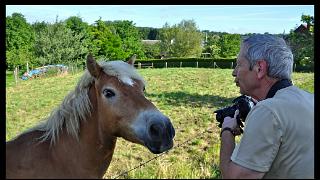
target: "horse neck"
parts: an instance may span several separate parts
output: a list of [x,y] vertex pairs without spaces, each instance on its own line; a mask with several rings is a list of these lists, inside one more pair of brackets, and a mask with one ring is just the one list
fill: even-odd
[[91,116],[86,119],[86,121],[82,121],[80,127],[79,141],[72,137],[67,135],[67,133],[62,133],[64,134],[60,143],[64,144],[61,149],[68,150],[71,158],[72,157],[78,156],[76,163],[80,166],[87,170],[91,169],[93,171],[87,173],[92,173],[102,178],[110,164],[113,154],[116,143],[117,138],[109,134],[109,135],[104,132],[103,133],[99,130],[98,119],[98,114],[96,109],[97,102],[95,94],[95,88],[91,87],[89,91],[89,97],[93,107],[91,112]]

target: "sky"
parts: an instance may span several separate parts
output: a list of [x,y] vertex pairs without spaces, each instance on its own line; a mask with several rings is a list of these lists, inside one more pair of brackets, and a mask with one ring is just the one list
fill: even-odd
[[58,21],[66,19],[71,16],[78,16],[85,22],[92,24],[101,17],[102,21],[127,20],[132,21],[136,27],[146,27],[161,28],[167,23],[171,26],[179,23],[183,20],[195,20],[198,30],[206,30],[218,32],[223,32],[243,34],[248,33],[263,33],[267,32],[271,34],[289,33],[291,29],[295,28],[301,24],[301,15],[310,15],[314,16],[314,5],[6,5],[6,16],[10,16],[15,12],[23,14],[28,23],[40,22],[45,21],[53,24],[58,16]]

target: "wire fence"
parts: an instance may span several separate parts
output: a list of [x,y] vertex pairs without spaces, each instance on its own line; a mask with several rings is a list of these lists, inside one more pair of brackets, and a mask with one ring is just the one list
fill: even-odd
[[212,128],[208,128],[202,132],[196,134],[196,136],[190,138],[181,143],[180,143],[169,150],[161,154],[157,155],[150,159],[141,163],[133,168],[123,172],[113,177],[112,179],[116,179],[123,176],[125,177],[128,176],[128,173],[139,168],[141,168],[143,167],[154,160],[155,160],[164,155],[169,153],[171,151],[180,147],[181,147],[191,141],[191,140],[198,139],[202,138],[202,137],[205,133],[209,133],[213,132]]

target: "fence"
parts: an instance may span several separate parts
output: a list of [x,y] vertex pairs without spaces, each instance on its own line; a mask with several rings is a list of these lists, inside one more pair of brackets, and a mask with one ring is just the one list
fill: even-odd
[[169,62],[166,61],[162,62],[138,62],[134,65],[139,69],[144,68],[164,68],[181,67],[179,68],[186,67],[205,68],[228,68],[233,69],[235,65],[235,63],[233,62],[203,62],[199,61],[191,62],[185,62],[179,61],[181,62],[174,61],[176,62]]
[[[212,62],[204,61],[196,61],[192,62],[188,61],[182,62],[184,61],[175,61],[169,62],[171,61],[165,61],[161,62],[157,61],[158,62],[139,62],[135,63],[135,67],[139,69],[146,68],[174,68],[178,67],[182,68],[185,67],[206,68],[211,68],[230,69],[234,69],[236,64],[235,62],[231,62],[211,61]],[[293,72],[314,72],[314,66],[299,66],[295,63],[294,62],[293,68]],[[85,68],[85,66],[78,66],[71,64],[69,66],[68,72],[72,74],[79,73],[77,72],[82,72]],[[19,75],[19,69],[17,66],[14,71],[14,79],[16,84],[18,83],[20,78]]]
[[[30,71],[28,67],[27,70],[27,71],[22,74],[21,73],[22,71],[18,68],[20,67],[15,67],[13,74],[14,81],[16,85],[18,84],[20,80],[24,80],[42,77],[43,76],[49,77],[50,76],[59,75],[63,75],[68,73],[72,74],[72,75],[83,71],[86,68],[83,66],[77,66],[73,64],[69,64],[69,66],[64,70],[63,71],[58,69],[54,70],[52,70],[50,69],[44,72],[43,73],[43,68],[50,66],[54,66],[52,65],[44,66],[33,69],[33,67],[32,66]],[[55,66],[59,67],[61,66],[57,65]]]
[[[191,62],[185,62],[179,61],[181,62],[173,62],[166,61],[162,62],[138,62],[134,65],[139,69],[146,68],[174,68],[178,67],[182,68],[185,67],[204,68],[211,68],[230,69],[234,69],[236,65],[236,63],[234,62],[220,62],[216,61],[212,62],[203,62],[199,61]],[[301,66],[299,66],[295,63],[294,62],[293,68],[293,72],[314,72],[314,68],[313,67],[305,66],[307,67]]]

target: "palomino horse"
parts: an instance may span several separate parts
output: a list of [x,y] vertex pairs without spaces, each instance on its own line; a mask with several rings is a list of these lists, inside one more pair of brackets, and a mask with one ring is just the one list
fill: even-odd
[[121,137],[131,142],[143,145],[148,148],[151,152],[156,154],[169,150],[173,145],[173,138],[175,135],[175,131],[168,117],[164,115],[148,100],[144,97],[144,89],[145,83],[143,79],[136,71],[133,65],[135,57],[130,59],[127,63],[122,61],[96,62],[90,54],[87,59],[87,69],[73,92],[67,95],[59,107],[53,111],[49,117],[38,125],[28,130],[14,139],[6,143],[6,178],[102,178],[106,171],[111,161],[116,143],[117,137]]

